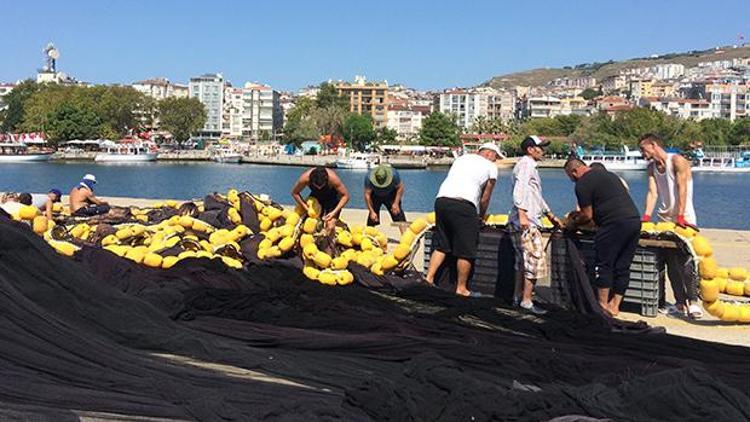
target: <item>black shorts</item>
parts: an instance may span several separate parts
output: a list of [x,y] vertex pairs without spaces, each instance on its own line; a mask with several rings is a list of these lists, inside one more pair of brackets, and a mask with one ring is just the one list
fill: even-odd
[[73,213],[72,216],[77,217],[87,217],[99,215],[108,213],[110,210],[110,205],[99,205],[91,204],[84,207],[80,208]]
[[470,202],[462,199],[446,198],[436,198],[434,209],[436,214],[436,225],[435,238],[437,242],[436,249],[459,258],[470,259],[476,258],[480,227],[480,220],[475,206]]
[[[390,210],[395,200],[395,191],[392,194],[385,197],[379,197],[375,195],[372,195],[373,208],[379,217],[381,207],[385,206],[387,210],[390,215],[393,222],[402,222],[406,221],[406,218],[402,208],[401,209],[401,204],[399,201],[399,213],[395,214]],[[374,226],[380,222],[377,223],[370,218],[368,214],[367,226]]]

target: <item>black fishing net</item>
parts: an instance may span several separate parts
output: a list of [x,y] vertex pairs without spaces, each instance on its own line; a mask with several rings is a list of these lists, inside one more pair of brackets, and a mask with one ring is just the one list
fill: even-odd
[[736,421],[750,419],[748,349],[675,337],[648,330],[612,332],[619,324],[594,313],[585,314],[553,308],[543,318],[522,314],[495,298],[467,299],[417,283],[417,277],[379,277],[354,269],[359,284],[334,288],[304,279],[296,261],[252,262],[241,272],[209,260],[185,260],[168,270],[146,268],[97,248],[83,248],[73,259],[60,256],[24,225],[0,219],[0,405],[0,417],[23,419],[35,416],[43,420],[75,420],[83,412],[196,420],[379,420],[404,421],[509,420],[615,420],[619,421],[708,420]]

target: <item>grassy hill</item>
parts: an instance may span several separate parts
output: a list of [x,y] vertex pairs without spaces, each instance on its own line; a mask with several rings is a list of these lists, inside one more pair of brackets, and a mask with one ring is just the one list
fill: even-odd
[[509,88],[515,86],[537,86],[542,85],[554,79],[565,77],[573,78],[585,76],[592,76],[599,81],[610,76],[617,75],[620,70],[649,66],[657,64],[672,63],[682,64],[688,67],[694,67],[700,62],[750,57],[750,44],[737,48],[727,47],[717,50],[713,49],[661,55],[656,58],[636,58],[623,61],[612,61],[601,63],[588,63],[560,68],[541,68],[497,76],[482,84],[482,86],[491,86],[497,88]]

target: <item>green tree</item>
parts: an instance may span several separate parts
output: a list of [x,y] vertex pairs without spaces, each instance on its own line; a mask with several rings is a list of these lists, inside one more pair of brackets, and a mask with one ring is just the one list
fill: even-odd
[[330,107],[336,107],[349,112],[349,100],[342,95],[340,95],[334,85],[328,82],[322,82],[319,87],[315,102],[315,106],[320,109],[324,109]]
[[345,119],[343,127],[343,137],[348,147],[356,151],[365,151],[376,139],[376,133],[373,127],[372,119],[370,115],[361,115],[354,113],[350,113]]
[[733,130],[732,122],[727,119],[715,118],[710,119],[705,119],[698,122],[701,132],[701,138],[697,140],[703,141],[704,145],[728,145],[730,142],[730,137]]
[[317,107],[313,113],[317,127],[320,133],[324,135],[329,135],[332,137],[340,137],[342,134],[342,129],[348,112],[342,108],[335,105],[328,105],[324,107]]
[[474,121],[470,129],[470,132],[479,134],[486,133],[492,134],[507,133],[508,129],[506,125],[503,120],[497,117],[491,118],[484,116],[478,116]]
[[0,125],[0,132],[15,132],[19,130],[23,120],[26,101],[36,92],[40,89],[41,85],[31,80],[25,80],[13,88],[3,99],[6,109],[1,112],[0,119],[3,122]]
[[424,119],[422,123],[422,128],[420,132],[420,144],[428,146],[460,146],[460,141],[459,137],[460,129],[450,117],[440,112],[434,112]]
[[584,118],[583,116],[571,114],[572,115],[561,115],[554,117],[558,127],[555,129],[559,131],[560,136],[568,136],[575,132],[575,131],[581,124]]
[[398,134],[396,130],[385,127],[377,130],[376,144],[381,145],[395,144],[397,140]]
[[102,129],[102,120],[94,110],[82,104],[64,104],[49,115],[46,129],[47,139],[55,146],[61,142],[73,139],[89,139],[97,137]]
[[598,96],[602,95],[602,93],[600,89],[588,88],[581,92],[580,96],[586,100],[590,100]]
[[729,143],[733,145],[750,145],[750,117],[747,117],[736,120],[733,125],[729,137]]
[[315,140],[319,139],[320,133],[316,122],[314,116],[316,109],[315,101],[309,98],[304,97],[299,99],[293,108],[289,111],[284,128],[284,135],[283,142],[287,144],[291,143],[296,145],[297,147],[301,146],[302,142],[309,140]]
[[207,114],[204,105],[196,98],[167,98],[160,101],[158,105],[161,123],[161,127],[171,133],[175,140],[181,143],[188,140],[191,135],[203,127],[207,118]]

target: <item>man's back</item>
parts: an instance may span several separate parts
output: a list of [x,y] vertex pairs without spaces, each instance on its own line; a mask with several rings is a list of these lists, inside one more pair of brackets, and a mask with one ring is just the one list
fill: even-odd
[[70,191],[69,196],[70,208],[71,212],[74,212],[80,208],[86,206],[88,202],[88,198],[91,191],[87,188],[80,185],[75,187]]
[[580,207],[592,206],[595,223],[600,226],[616,220],[630,218],[639,218],[639,213],[635,204],[618,176],[606,170],[590,170],[577,181],[575,189]]
[[455,160],[440,188],[437,197],[456,198],[463,199],[473,203],[478,209],[482,186],[490,179],[497,179],[497,168],[495,164],[479,155],[475,154],[465,154]]

